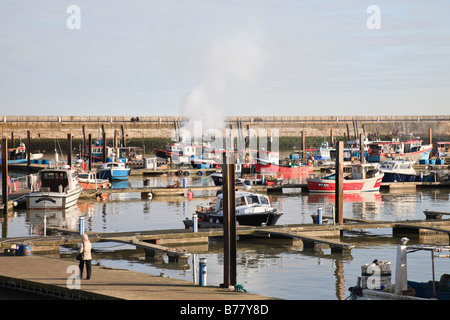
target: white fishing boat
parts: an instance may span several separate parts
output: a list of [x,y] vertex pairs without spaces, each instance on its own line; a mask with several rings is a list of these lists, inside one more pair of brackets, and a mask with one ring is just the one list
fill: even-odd
[[[283,213],[271,205],[268,197],[265,195],[242,191],[244,192],[236,192],[236,223],[239,225],[257,226],[266,225],[275,225],[276,223]],[[197,206],[196,214],[198,215],[199,227],[221,227],[223,223],[223,194],[218,194],[216,204],[212,203],[206,206],[202,205]],[[186,228],[192,226],[193,221],[185,218],[184,223]]]
[[76,204],[83,187],[78,184],[76,171],[67,166],[62,166],[61,168],[45,169],[39,171],[38,184],[40,189],[31,192],[26,195],[26,204],[28,209],[41,209],[45,210],[52,209],[66,209]]
[[173,163],[178,164],[187,164],[191,162],[191,158],[198,156],[201,151],[201,146],[194,145],[182,143],[176,143],[174,144],[167,144],[165,150],[158,149],[154,149],[156,156],[163,159],[167,159],[170,158]]
[[[8,163],[11,164],[27,163],[27,152],[25,144],[22,142],[20,142],[19,147],[9,148],[8,149],[8,153],[7,155],[8,159]],[[30,160],[39,160],[43,158],[43,154],[41,153],[30,153]],[[2,159],[1,158],[0,161],[0,165],[2,161]]]

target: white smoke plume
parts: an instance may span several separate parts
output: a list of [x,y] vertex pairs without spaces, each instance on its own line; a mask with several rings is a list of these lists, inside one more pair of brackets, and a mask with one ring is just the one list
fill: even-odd
[[224,128],[226,117],[232,114],[233,106],[231,102],[234,99],[241,93],[257,84],[260,78],[265,59],[265,54],[255,42],[239,37],[229,37],[221,41],[217,41],[212,44],[210,49],[204,56],[202,60],[202,69],[200,81],[198,85],[191,89],[181,102],[181,111],[182,115],[189,118],[191,123],[184,124],[184,127],[191,132],[192,125],[192,121],[201,121],[203,131],[214,129],[221,130]]

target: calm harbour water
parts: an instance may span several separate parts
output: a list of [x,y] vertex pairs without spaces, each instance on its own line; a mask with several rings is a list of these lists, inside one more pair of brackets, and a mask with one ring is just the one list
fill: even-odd
[[[333,254],[327,248],[321,253],[314,253],[291,246],[289,241],[269,239],[247,239],[238,241],[237,281],[249,292],[283,299],[296,300],[318,299],[327,300],[346,299],[349,295],[348,287],[354,286],[364,264],[371,263],[374,259],[391,261],[394,273],[396,249],[399,239],[393,238],[391,229],[369,229],[364,231],[346,232],[342,240],[356,245],[349,256]],[[78,229],[78,216],[85,215],[87,231],[106,232],[136,231],[184,228],[182,220],[190,217],[198,204],[205,204],[215,199],[213,192],[198,192],[191,201],[184,197],[143,199],[136,193],[112,194],[108,200],[80,199],[77,206],[65,212],[47,212],[48,224]],[[423,211],[427,209],[449,211],[450,189],[426,189],[421,191],[406,190],[390,192],[352,194],[344,197],[344,217],[378,220],[411,220],[424,218]],[[114,243],[93,243],[95,261],[105,266],[158,275],[163,272],[166,276],[193,281],[193,260],[185,267],[167,261],[155,262],[146,261],[143,252],[131,246]],[[270,195],[272,204],[281,208],[284,213],[277,224],[312,223],[312,215],[321,207],[328,213],[334,201],[334,195],[301,194],[297,189],[284,194]],[[188,247],[188,252],[194,253],[199,257],[207,258],[207,284],[218,285],[223,282],[223,268],[222,241],[211,242],[208,247]],[[43,213],[17,209],[8,220],[8,237],[39,235]],[[419,281],[431,280],[431,262],[428,255],[415,253],[408,256],[408,273],[410,278]],[[188,176],[186,185],[213,185],[209,176]],[[150,185],[166,185],[183,179],[175,176],[150,178]],[[437,277],[448,272],[448,262],[437,259],[435,267]],[[131,177],[125,184],[131,186],[143,186],[143,177]],[[73,254],[73,249],[62,248],[61,256]],[[448,245],[448,239],[441,239],[436,243]]]

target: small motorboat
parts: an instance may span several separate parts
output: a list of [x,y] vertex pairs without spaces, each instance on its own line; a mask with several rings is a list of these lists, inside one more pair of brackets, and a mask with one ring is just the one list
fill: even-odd
[[66,209],[76,204],[82,189],[81,185],[78,183],[76,171],[65,165],[60,168],[46,169],[39,171],[38,184],[40,189],[31,192],[26,195],[26,204],[28,209],[41,209],[45,210],[50,209]]
[[97,178],[103,179],[116,180],[127,180],[131,169],[124,164],[126,163],[111,161],[113,162],[109,162],[103,163],[101,167],[97,168]]
[[413,167],[414,161],[410,160],[403,160],[397,159],[399,160],[392,160],[384,161],[380,162],[380,171],[384,173],[383,182],[414,182],[420,180],[420,176]]
[[77,178],[78,183],[81,185],[84,190],[89,190],[106,189],[111,187],[111,182],[107,179],[103,179],[97,178],[96,173],[94,172],[79,172]]
[[[266,195],[242,191],[243,192],[236,192],[236,221],[237,225],[257,226],[270,225],[275,225],[283,213],[271,205],[269,199]],[[222,205],[223,197],[222,193],[217,196],[217,202],[214,204],[210,204],[205,206],[201,205],[197,206],[197,210],[194,212],[197,214],[199,227],[222,227],[223,221],[223,207]],[[184,222],[186,228],[192,227],[193,220],[185,219]]]

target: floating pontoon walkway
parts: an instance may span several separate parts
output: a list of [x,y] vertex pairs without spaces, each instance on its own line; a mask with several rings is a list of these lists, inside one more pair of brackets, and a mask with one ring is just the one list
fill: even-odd
[[254,294],[223,289],[218,286],[200,286],[187,281],[167,277],[109,268],[95,265],[92,266],[92,276],[90,280],[83,279],[79,280],[75,279],[78,268],[78,261],[55,258],[38,255],[22,256],[0,256],[0,286],[40,293],[58,298],[74,300],[82,299],[109,300],[197,300],[201,301],[216,300],[268,300],[273,298]]

